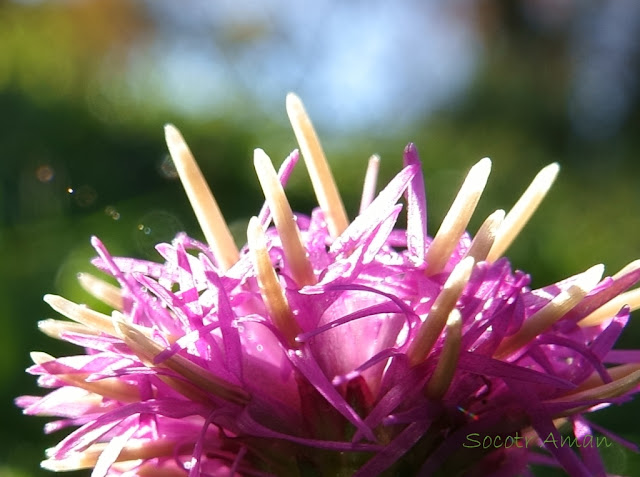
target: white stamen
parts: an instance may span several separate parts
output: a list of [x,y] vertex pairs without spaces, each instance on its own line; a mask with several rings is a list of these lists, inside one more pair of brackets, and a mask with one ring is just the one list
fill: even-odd
[[380,156],[374,154],[369,159],[364,181],[359,213],[361,215],[373,200],[375,196],[376,186],[380,163]]
[[458,244],[460,238],[464,232],[475,209],[486,184],[491,168],[491,162],[489,158],[484,158],[471,168],[452,205],[427,251],[425,258],[427,265],[425,273],[431,275],[441,272],[449,260],[452,252]]
[[300,98],[292,93],[288,93],[286,99],[286,107],[289,118],[310,176],[319,205],[325,216],[331,236],[335,239],[346,229],[349,223],[344,206],[317,135],[308,115]]
[[476,262],[484,261],[486,258],[495,240],[496,234],[505,216],[505,211],[500,209],[490,215],[481,226],[473,240],[466,255],[474,258]]
[[227,270],[239,260],[239,253],[237,247],[215,199],[198,166],[192,154],[179,131],[173,125],[167,124],[165,128],[166,141],[173,161],[195,214],[207,241],[218,263],[218,267],[223,271]]
[[559,165],[556,163],[552,163],[541,170],[536,176],[530,185],[506,216],[499,230],[496,238],[486,261],[492,262],[502,256],[528,221],[539,205],[551,187],[559,171]]
[[433,399],[441,399],[446,393],[453,379],[457,365],[461,344],[461,333],[462,325],[460,312],[454,308],[450,313],[446,323],[446,328],[443,347],[435,369],[426,387],[426,395]]
[[300,330],[292,314],[285,295],[273,267],[266,247],[267,243],[266,237],[259,221],[256,217],[251,217],[247,231],[248,245],[250,250],[262,298],[275,325],[285,337],[291,347],[296,347],[295,337],[299,334]]
[[578,323],[580,327],[586,327],[599,325],[608,319],[613,317],[626,305],[630,306],[630,311],[640,309],[640,288],[628,291],[617,296],[587,316]]
[[473,257],[467,257],[458,263],[451,273],[431,308],[425,320],[421,325],[407,352],[411,365],[414,366],[424,361],[431,351],[445,326],[449,316],[470,278],[475,263]]
[[93,296],[114,309],[122,310],[123,304],[123,300],[121,291],[118,287],[100,279],[89,273],[79,273],[77,277],[80,284],[85,290]]
[[262,149],[255,149],[254,154],[254,165],[262,188],[283,246],[286,261],[297,284],[301,287],[317,283],[316,279],[301,238],[294,216],[276,172],[270,159]]
[[519,331],[502,342],[495,354],[496,358],[503,359],[526,345],[541,333],[548,329],[583,299],[601,280],[604,270],[604,266],[599,264],[582,273],[568,289],[561,292],[541,309],[525,320]]

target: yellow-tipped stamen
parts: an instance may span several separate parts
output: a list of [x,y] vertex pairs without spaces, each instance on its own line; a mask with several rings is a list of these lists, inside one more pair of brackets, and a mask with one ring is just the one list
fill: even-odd
[[286,109],[303,157],[311,178],[312,183],[319,205],[325,216],[331,236],[335,239],[346,229],[349,223],[344,206],[315,130],[300,98],[292,93],[288,93],[286,99]]
[[64,340],[63,335],[66,333],[72,333],[97,336],[101,333],[82,324],[73,322],[51,319],[38,321],[38,326],[39,330],[48,336],[55,339]]
[[505,210],[498,209],[487,218],[481,226],[473,240],[466,255],[474,258],[476,262],[484,261],[485,260],[495,240],[496,234],[505,216]]
[[462,324],[460,311],[454,308],[449,315],[446,324],[446,328],[443,347],[436,367],[426,387],[426,395],[433,399],[441,399],[446,393],[452,381],[457,365],[461,345],[462,331]]
[[270,159],[262,149],[256,149],[254,153],[254,165],[262,188],[273,217],[274,222],[281,240],[288,268],[290,269],[294,280],[300,287],[315,284],[316,280],[312,267],[301,239],[300,232],[295,221],[294,216],[276,172]]
[[625,305],[629,305],[631,312],[640,308],[640,288],[620,294],[587,316],[578,323],[581,327],[595,326],[601,324],[606,320],[615,316]]
[[374,154],[369,159],[364,181],[359,213],[362,214],[364,211],[374,199],[376,188],[380,162],[380,156]]
[[527,344],[540,334],[548,329],[583,299],[600,281],[605,268],[601,264],[590,268],[578,277],[575,282],[566,290],[561,292],[542,308],[524,321],[519,331],[502,342],[495,354],[497,359],[504,359]]
[[174,355],[157,365],[153,364],[154,358],[166,349],[145,335],[134,326],[123,322],[113,321],[118,333],[123,340],[140,359],[149,367],[165,367],[174,371],[196,387],[228,401],[240,404],[246,404],[250,399],[250,395],[240,387],[213,375],[180,355]]
[[[152,441],[147,440],[141,441],[130,440],[120,453],[116,462],[122,462],[153,459],[153,458],[173,455],[175,450],[176,444],[174,440],[168,439],[160,439]],[[93,468],[96,464],[100,456],[107,446],[107,443],[97,443],[90,446],[85,450],[81,452],[73,453],[68,457],[60,460],[51,458],[42,462],[41,466],[49,471],[59,472]],[[183,476],[185,471],[181,471]]]
[[90,309],[85,306],[79,305],[60,296],[56,295],[46,294],[43,299],[48,304],[56,311],[72,320],[84,325],[90,328],[113,336],[117,336],[113,324],[113,319],[108,316]]
[[427,275],[433,275],[441,272],[446,265],[466,228],[486,185],[491,168],[491,162],[489,158],[484,158],[471,168],[460,190],[427,251],[425,258],[427,265],[425,271]]
[[414,366],[424,361],[432,349],[445,326],[448,318],[451,313],[470,278],[473,267],[475,263],[473,257],[467,257],[458,263],[451,273],[444,285],[442,290],[436,299],[425,320],[421,325],[407,352],[411,365]]
[[528,221],[546,195],[553,183],[559,171],[559,165],[556,163],[552,163],[541,170],[536,176],[520,198],[506,216],[499,230],[496,238],[486,261],[493,262],[502,256]]
[[271,262],[267,249],[267,240],[261,225],[257,217],[251,217],[247,232],[248,244],[262,297],[270,317],[277,328],[285,337],[292,348],[296,346],[295,338],[301,331],[295,320]]
[[239,260],[239,252],[228,227],[222,215],[217,203],[192,154],[179,131],[173,125],[167,124],[165,128],[166,141],[172,158],[189,200],[206,239],[218,263],[218,267],[224,272]]
[[121,291],[118,287],[98,278],[91,274],[87,273],[79,273],[77,277],[79,282],[83,289],[99,300],[116,310],[122,310],[123,306],[123,300]]
[[[140,398],[138,387],[124,382],[118,378],[105,378],[98,381],[87,382],[86,379],[91,373],[77,372],[79,373],[71,373],[55,374],[56,378],[61,380],[72,386],[78,387],[95,394],[122,402],[130,403],[135,402],[139,402]],[[38,365],[44,365],[49,362],[56,361],[54,357],[42,352],[33,352],[29,354],[34,363]]]

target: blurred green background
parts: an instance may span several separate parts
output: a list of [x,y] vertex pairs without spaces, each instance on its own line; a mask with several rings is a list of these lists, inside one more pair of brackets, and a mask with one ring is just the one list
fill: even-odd
[[[429,205],[429,230],[436,230],[468,168],[484,155],[493,158],[493,174],[469,230],[475,231],[485,216],[497,208],[509,208],[539,169],[556,160],[563,170],[547,199],[508,254],[516,267],[531,272],[539,287],[603,262],[611,274],[639,255],[640,209],[640,133],[640,4],[634,0],[582,2],[559,0],[407,2],[317,0],[311,3],[272,0],[245,2],[199,0],[4,1],[0,1],[0,324],[0,477],[32,477],[51,474],[38,469],[44,450],[62,437],[41,435],[45,419],[23,417],[12,401],[17,395],[42,393],[23,371],[30,363],[28,351],[45,350],[56,356],[76,350],[38,334],[36,321],[56,315],[40,299],[50,291],[80,302],[91,302],[75,283],[78,271],[91,271],[89,237],[97,234],[114,254],[157,259],[153,246],[181,230],[202,237],[167,155],[161,126],[170,121],[182,129],[240,243],[248,217],[257,211],[263,199],[251,165],[252,149],[262,146],[277,164],[296,146],[283,109],[287,91],[299,92],[315,122],[352,218],[357,211],[360,186],[370,153],[382,155],[381,184],[400,169],[403,145],[415,141],[423,159]],[[631,440],[640,442],[638,403],[603,411],[594,419]],[[295,209],[308,212],[315,204],[303,166],[294,175],[287,190]],[[605,452],[612,473],[640,476],[640,458],[618,448]],[[619,347],[638,347],[640,326],[632,321]],[[538,475],[562,475],[541,469]]]

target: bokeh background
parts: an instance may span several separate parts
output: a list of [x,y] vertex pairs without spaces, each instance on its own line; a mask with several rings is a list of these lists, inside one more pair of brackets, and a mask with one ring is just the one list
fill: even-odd
[[[382,183],[401,167],[401,153],[408,140],[416,143],[423,159],[428,193],[430,231],[436,230],[468,168],[485,155],[493,158],[494,171],[470,230],[475,231],[484,217],[497,208],[509,208],[539,169],[556,160],[563,168],[555,187],[509,253],[515,266],[531,272],[538,287],[603,262],[611,274],[640,254],[640,89],[640,3],[635,0],[597,1],[562,0],[342,1],[125,0],[0,0],[0,477],[29,477],[52,475],[39,469],[44,450],[62,437],[41,435],[45,419],[23,417],[12,401],[16,395],[38,393],[33,377],[25,375],[30,350],[46,350],[55,356],[76,351],[37,332],[37,320],[56,315],[40,299],[48,291],[95,305],[76,285],[76,273],[91,270],[89,236],[98,235],[114,254],[158,259],[153,247],[181,230],[201,236],[167,155],[161,126],[168,121],[181,127],[240,243],[249,216],[259,208],[263,199],[251,165],[252,149],[262,146],[278,164],[296,145],[284,112],[284,94],[293,90],[302,97],[317,127],[351,216],[356,214],[367,157],[374,152],[382,155]],[[639,404],[601,411],[595,419],[632,441],[640,442]],[[309,212],[315,204],[303,166],[292,177],[287,193],[296,209]],[[640,458],[617,447],[603,450],[612,473],[640,476]],[[639,347],[640,326],[632,321],[619,347]],[[538,475],[563,475],[546,469],[537,469]]]

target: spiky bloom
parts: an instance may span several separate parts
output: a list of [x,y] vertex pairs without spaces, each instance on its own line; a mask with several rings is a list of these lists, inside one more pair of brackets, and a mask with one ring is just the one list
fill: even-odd
[[[119,288],[87,274],[79,277],[85,289],[115,309],[110,317],[55,295],[44,300],[71,321],[45,320],[39,326],[46,334],[85,347],[85,354],[57,359],[41,352],[32,354],[40,386],[55,389],[44,397],[20,397],[17,402],[29,414],[59,416],[45,431],[79,427],[48,452],[42,467],[53,470],[94,468],[92,476],[241,476],[503,475],[520,475],[532,463],[559,465],[572,477],[606,474],[592,440],[595,431],[610,435],[586,421],[584,413],[628,400],[639,389],[640,352],[611,350],[634,308],[640,306],[640,290],[624,292],[640,279],[640,261],[603,280],[602,265],[548,287],[531,291],[529,275],[513,270],[503,254],[543,198],[559,170],[555,163],[543,169],[507,215],[500,209],[488,217],[473,239],[464,231],[486,184],[491,162],[483,158],[470,171],[435,237],[427,236],[425,193],[416,147],[409,145],[404,152],[404,167],[374,199],[378,157],[370,159],[360,214],[350,223],[315,133],[299,99],[289,94],[286,106],[320,206],[308,216],[293,214],[282,189],[298,159],[297,151],[288,156],[277,174],[264,151],[255,150],[255,167],[267,201],[261,212],[248,223],[248,245],[238,251],[218,207],[180,134],[172,125],[165,128],[169,149],[207,240],[206,245],[181,234],[171,243],[156,246],[165,263],[113,257],[96,237],[91,240],[98,254],[94,265],[117,280]],[[407,230],[394,228],[404,195],[407,209]]]

